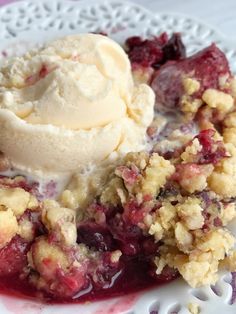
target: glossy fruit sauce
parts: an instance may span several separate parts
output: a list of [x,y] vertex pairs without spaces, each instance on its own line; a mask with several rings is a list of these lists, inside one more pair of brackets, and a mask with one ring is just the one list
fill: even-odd
[[132,293],[159,286],[175,279],[179,275],[168,270],[163,275],[154,277],[150,274],[150,266],[142,260],[134,259],[134,260],[125,260],[125,266],[114,276],[113,281],[107,289],[101,289],[97,290],[91,287],[89,287],[83,291],[80,292],[71,299],[63,299],[55,298],[42,292],[37,290],[26,281],[28,280],[19,279],[19,275],[13,275],[0,277],[0,294],[10,295],[15,297],[33,299],[39,299],[44,302],[49,303],[82,303],[88,301],[94,301],[125,295]]

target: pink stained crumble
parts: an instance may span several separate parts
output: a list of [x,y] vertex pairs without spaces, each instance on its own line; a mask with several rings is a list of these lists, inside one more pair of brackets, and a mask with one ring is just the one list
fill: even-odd
[[[232,97],[231,84],[232,77],[227,60],[223,52],[214,44],[190,57],[186,57],[185,47],[179,34],[173,34],[170,38],[164,33],[159,36],[146,39],[135,37],[128,38],[125,44],[134,74],[141,69],[141,73],[147,74],[148,82],[156,94],[155,117],[164,112],[173,112],[172,120],[167,121],[159,128],[161,121],[148,127],[147,134],[153,147],[150,151],[127,154],[117,167],[112,170],[102,188],[86,206],[81,207],[76,218],[75,211],[52,202],[45,205],[43,199],[56,197],[57,184],[52,180],[40,190],[38,182],[29,183],[25,178],[0,178],[0,188],[12,190],[18,188],[35,196],[38,203],[34,208],[25,208],[24,213],[14,218],[21,229],[31,227],[26,237],[24,231],[21,235],[15,234],[7,244],[0,248],[0,291],[4,293],[13,293],[33,298],[41,298],[47,302],[80,302],[89,301],[122,295],[162,284],[173,280],[181,274],[188,283],[193,286],[208,284],[205,280],[206,276],[199,276],[197,283],[187,276],[186,270],[194,259],[198,263],[204,248],[201,241],[211,242],[212,233],[219,239],[225,231],[224,227],[231,218],[236,193],[227,190],[223,191],[225,183],[219,193],[212,180],[213,176],[219,177],[219,182],[228,177],[233,186],[236,179],[228,170],[227,163],[234,162],[234,149],[229,150],[223,134],[226,127],[225,118],[235,112],[235,107],[209,102],[203,96],[204,92],[210,89]],[[26,79],[26,84],[31,85],[44,78],[55,69],[43,64],[39,71]],[[235,274],[232,281],[233,291],[232,303],[235,299]],[[224,234],[225,238],[230,240],[230,235]],[[194,85],[186,89],[187,83]],[[209,247],[208,251],[218,249]],[[224,253],[222,259],[228,256]],[[192,208],[196,211],[188,212]]]

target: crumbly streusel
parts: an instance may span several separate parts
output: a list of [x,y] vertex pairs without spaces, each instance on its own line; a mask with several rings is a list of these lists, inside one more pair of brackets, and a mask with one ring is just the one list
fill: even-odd
[[[131,152],[110,163],[107,159],[102,165],[87,172],[76,173],[57,201],[48,199],[42,201],[38,199],[37,188],[28,185],[24,178],[0,178],[0,250],[7,248],[20,238],[27,245],[27,258],[20,276],[39,289],[59,298],[69,298],[89,288],[107,289],[117,274],[122,273],[122,264],[133,259],[142,259],[150,268],[151,278],[158,278],[169,271],[172,275],[178,272],[193,288],[217,282],[220,267],[236,272],[235,238],[226,227],[236,216],[236,80],[232,77],[225,56],[214,44],[191,58],[186,58],[177,34],[169,41],[165,36],[144,42],[134,37],[130,42],[128,53],[132,62],[134,76],[139,81],[149,82],[156,93],[156,116],[147,131],[149,149],[141,152]],[[10,165],[6,157],[0,154],[0,171]],[[189,312],[199,314],[199,307],[195,304],[189,304]],[[144,56],[151,55],[151,60],[139,60],[140,49],[144,49]],[[129,110],[134,120],[139,118],[139,109]],[[179,50],[179,54],[169,49],[173,42]],[[168,60],[162,59],[164,51],[168,51]],[[205,61],[207,57],[208,67],[205,72]],[[153,56],[158,49],[163,52]]]

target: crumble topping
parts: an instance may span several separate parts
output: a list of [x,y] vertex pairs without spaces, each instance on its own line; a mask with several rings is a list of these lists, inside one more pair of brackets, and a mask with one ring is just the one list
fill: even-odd
[[34,224],[29,220],[27,216],[23,217],[19,220],[18,225],[18,229],[17,233],[20,237],[28,242],[30,242],[34,240],[35,235],[34,228]]
[[199,199],[192,197],[194,198],[189,198],[185,199],[183,203],[178,205],[177,206],[177,212],[179,216],[183,221],[188,230],[192,230],[199,229],[203,226],[204,222],[204,218],[202,214],[203,210],[203,208],[199,205],[201,204]]
[[62,205],[69,208],[76,209],[80,208],[82,210],[88,206],[98,194],[102,192],[105,183],[110,173],[114,169],[114,165],[105,165],[102,167],[96,168],[91,170],[90,172],[86,174],[82,173],[78,173],[73,176],[66,190],[63,191],[60,197],[60,201]]
[[233,107],[234,103],[234,100],[232,96],[223,92],[213,89],[206,89],[202,96],[202,100],[211,108],[216,108],[221,112],[226,113],[230,111]]
[[36,198],[28,192],[21,188],[1,188],[0,191],[0,204],[5,206],[6,207],[11,209],[16,217],[18,217],[22,215],[26,209],[34,209],[38,207],[38,202]]
[[48,230],[53,231],[56,237],[62,242],[66,245],[72,245],[76,243],[77,232],[76,227],[76,214],[74,210],[62,207],[54,200],[47,200],[43,202],[42,217],[42,221]]
[[189,303],[188,305],[188,309],[191,314],[198,314],[202,311],[200,311],[200,306],[196,303]]
[[15,216],[12,210],[5,207],[4,205],[0,205],[0,248],[4,247],[16,234],[18,230],[18,224]]
[[[166,266],[177,269],[187,282],[194,287],[215,283],[219,267],[227,256],[234,256],[233,250],[234,246],[234,237],[223,227],[236,216],[235,204],[229,201],[225,203],[224,194],[216,192],[211,186],[211,178],[218,170],[221,164],[232,162],[232,151],[221,141],[215,138],[215,130],[203,130],[193,140],[188,143],[181,155],[170,160],[165,159],[156,153],[129,153],[124,159],[107,178],[107,183],[103,186],[103,190],[96,200],[94,204],[86,209],[81,223],[93,220],[98,224],[108,223],[107,213],[111,207],[115,212],[114,219],[118,225],[136,225],[144,235],[153,236],[156,243],[160,243],[158,253],[153,259],[157,268],[157,274],[161,274]],[[116,214],[116,206],[122,206],[123,211]]]
[[[145,264],[152,279],[174,278],[178,272],[193,288],[216,283],[220,267],[236,272],[235,237],[225,228],[236,216],[235,198],[236,194],[236,81],[232,76],[225,56],[214,44],[193,56],[186,58],[184,48],[179,34],[174,34],[169,40],[166,34],[149,40],[143,40],[138,37],[130,38],[126,43],[126,48],[132,64],[133,74],[138,82],[145,82],[151,85],[156,95],[156,112],[153,122],[147,129],[148,147],[147,151],[124,153],[120,159],[105,161],[98,167],[78,170],[57,200],[47,199],[42,201],[36,186],[28,184],[26,178],[21,177],[9,178],[0,176],[0,262],[4,252],[5,260],[0,265],[0,275],[4,276],[10,272],[17,273],[38,289],[58,298],[70,298],[90,289],[109,289],[125,269],[124,265],[133,260],[138,260]],[[143,105],[148,86],[140,84],[139,93],[134,93],[133,100],[135,106],[129,105],[128,113],[132,120],[143,126],[147,125],[150,118]],[[31,85],[51,72],[47,67],[36,70],[37,76],[30,77],[25,81],[12,75],[13,82],[18,88],[23,84]],[[8,170],[11,166],[7,158],[0,152],[0,171]],[[194,314],[201,312],[197,304],[189,304],[189,311]],[[22,260],[16,268],[12,267],[16,258]],[[20,108],[24,111],[30,108]]]
[[185,164],[186,163],[196,162],[196,156],[198,156],[198,152],[199,154],[202,150],[202,146],[197,138],[195,138],[190,145],[187,146],[185,150],[181,155],[181,158]]
[[185,93],[190,96],[191,95],[198,91],[199,91],[200,87],[200,83],[196,80],[191,78],[184,78],[183,81],[183,85]]
[[231,144],[225,144],[227,145],[227,149],[230,155],[230,157],[225,158],[221,161],[219,163],[215,168],[213,172],[210,176],[208,180],[208,183],[211,190],[223,197],[236,197],[236,185],[235,181],[236,177],[236,148]]
[[228,252],[233,248],[234,244],[234,240],[233,236],[226,231],[222,230],[216,230],[210,232],[199,239],[195,239],[194,248],[189,254],[184,254],[183,252],[179,251],[173,246],[168,248],[168,246],[163,248],[161,251],[161,257],[156,258],[155,262],[158,267],[160,258],[162,259],[162,263],[164,262],[171,267],[177,268],[180,273],[187,282],[193,287],[198,287],[203,285],[214,284],[218,278],[217,274],[219,265],[219,261],[223,260]]
[[27,239],[33,239],[33,226],[31,222],[27,218],[23,220],[22,218],[26,210],[38,210],[38,202],[35,196],[21,188],[16,187],[16,188],[5,187],[1,187],[0,190],[0,248],[1,248],[8,244],[16,234],[19,234],[22,238]]
[[164,186],[166,182],[168,177],[170,177],[170,175],[174,173],[174,167],[170,162],[166,160],[162,157],[155,153],[151,157],[147,166],[145,169],[144,177],[142,179],[141,184],[141,188],[142,194],[147,195],[155,196],[155,195],[159,194],[160,188]]

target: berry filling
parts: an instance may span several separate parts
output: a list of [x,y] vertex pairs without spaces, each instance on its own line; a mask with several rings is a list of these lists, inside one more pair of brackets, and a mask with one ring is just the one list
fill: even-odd
[[[235,205],[236,193],[236,140],[235,95],[232,86],[233,78],[226,58],[222,51],[214,44],[190,57],[186,57],[185,49],[180,34],[173,34],[170,38],[165,33],[147,40],[134,36],[126,40],[126,50],[132,65],[133,74],[141,70],[156,94],[155,118],[147,131],[148,144],[153,145],[149,151],[129,153],[106,170],[106,175],[102,176],[93,169],[90,174],[90,180],[84,188],[85,174],[75,178],[55,202],[57,184],[52,180],[41,189],[39,184],[22,177],[9,178],[5,176],[0,176],[0,292],[43,299],[48,302],[81,302],[116,296],[169,282],[181,275],[192,287],[213,284],[217,279],[217,272],[222,265],[229,270],[235,270],[234,237],[224,228],[236,215]],[[25,80],[29,86],[46,77],[53,69],[45,65],[35,74]],[[4,171],[8,161],[0,153],[0,165]]]
[[159,36],[154,37],[151,39],[143,39],[137,36],[128,38],[125,43],[126,45],[128,55],[132,65],[133,69],[140,67],[152,67],[155,69],[161,68],[159,67],[169,60],[178,60],[184,58],[186,55],[185,47],[182,41],[179,33],[173,34],[169,40],[167,33],[163,33]]
[[231,74],[228,62],[223,52],[214,44],[190,57],[175,61],[169,61],[157,71],[153,75],[151,85],[156,94],[156,109],[163,111],[174,111],[179,110],[178,108],[182,106],[181,100],[183,95],[185,94],[184,81],[185,78],[193,79],[199,83],[199,87],[189,93],[191,97],[199,99],[208,88],[220,90],[225,90],[220,85],[220,78],[231,79]]

